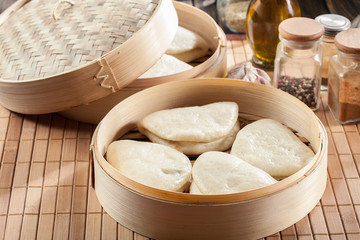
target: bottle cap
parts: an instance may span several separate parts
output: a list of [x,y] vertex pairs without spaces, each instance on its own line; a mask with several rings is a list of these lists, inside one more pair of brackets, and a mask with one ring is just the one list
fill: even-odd
[[338,33],[345,30],[349,29],[351,27],[351,23],[350,20],[343,16],[335,14],[324,14],[316,17],[315,20],[317,21],[323,25],[325,29],[325,31],[324,35],[333,37],[334,36]]
[[289,18],[283,21],[279,24],[279,32],[282,37],[288,40],[298,41],[303,42],[316,40],[320,38],[323,34],[324,32],[324,27],[318,22],[313,19],[304,17],[295,17],[293,18]]
[[360,36],[360,28],[351,28],[349,29],[341,32],[336,35],[335,40],[335,44],[337,48],[341,51],[345,53],[354,54],[360,54],[360,40],[359,42]]

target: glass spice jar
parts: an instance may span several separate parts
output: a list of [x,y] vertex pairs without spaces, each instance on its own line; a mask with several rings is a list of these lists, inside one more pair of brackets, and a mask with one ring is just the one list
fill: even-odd
[[293,17],[301,17],[301,12],[298,0],[251,0],[247,13],[246,20],[246,34],[249,44],[253,51],[253,55],[252,60],[255,65],[263,69],[273,70],[274,66],[274,61],[276,54],[276,47],[279,42],[279,38],[278,25],[284,20]]
[[326,90],[328,82],[328,64],[331,57],[336,54],[336,48],[334,42],[335,36],[340,32],[349,29],[351,26],[351,22],[345,17],[340,15],[334,14],[322,14],[314,19],[324,26],[325,30],[324,34],[322,39],[321,46],[323,50],[322,65],[322,76],[321,89]]
[[324,32],[324,29],[322,25],[313,19],[302,17],[288,18],[279,24],[279,32],[280,42],[277,47],[274,70],[274,87],[278,88],[296,97],[303,102],[314,111],[317,110],[320,104],[320,93],[322,52],[320,46],[321,39]]
[[246,15],[250,1],[251,0],[217,0],[217,7],[218,21],[220,26],[225,32],[238,33],[244,33],[245,31],[245,25]]
[[336,35],[335,40],[335,45],[337,49],[337,54],[330,59],[328,77],[328,104],[331,111],[337,121],[343,124],[360,121],[360,40],[360,28],[351,28]]

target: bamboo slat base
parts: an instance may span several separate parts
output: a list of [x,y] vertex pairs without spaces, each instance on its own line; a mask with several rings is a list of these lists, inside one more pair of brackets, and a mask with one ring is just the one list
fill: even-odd
[[[0,106],[0,239],[110,239],[133,240],[147,240],[148,238],[133,232],[116,223],[101,207],[96,197],[94,190],[90,186],[90,162],[89,147],[91,136],[95,126],[70,120],[55,114],[29,116],[13,113]],[[329,145],[328,152],[328,184],[324,195],[314,209],[304,218],[290,227],[262,240],[290,240],[294,239],[305,240],[320,240],[341,239],[356,240],[360,239],[360,123],[345,125],[338,124],[330,113],[327,104],[327,92],[321,92],[322,105],[316,113],[324,125],[328,134]],[[246,40],[232,36],[228,36],[228,68],[251,58],[251,51]]]

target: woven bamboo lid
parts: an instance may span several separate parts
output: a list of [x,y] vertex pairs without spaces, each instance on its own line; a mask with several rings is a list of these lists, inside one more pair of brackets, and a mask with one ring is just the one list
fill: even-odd
[[303,42],[306,41],[310,41],[318,39],[323,35],[324,31],[324,27],[318,22],[312,19],[303,17],[293,17],[295,18],[290,18],[283,21],[279,24],[279,34],[286,39],[295,41],[299,41]]
[[90,0],[59,1],[55,0],[34,0],[25,5],[9,18],[0,28],[0,47],[1,51],[0,62],[0,78],[14,80],[28,80],[46,77],[61,73],[87,64],[101,57],[130,39],[136,32],[144,26],[160,2],[156,0],[133,1],[125,0],[104,0],[100,1]]
[[155,63],[166,50],[175,35],[178,23],[176,12],[171,0],[23,0],[19,0],[11,11],[0,15],[0,77],[0,104],[13,111],[29,114],[39,114],[59,111],[100,99],[117,91],[135,80]]

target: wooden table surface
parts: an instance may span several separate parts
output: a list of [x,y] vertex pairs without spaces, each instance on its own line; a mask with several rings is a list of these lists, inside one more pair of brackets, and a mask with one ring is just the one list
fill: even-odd
[[[11,112],[0,106],[0,239],[110,239],[133,240],[148,239],[118,224],[102,209],[90,184],[90,165],[89,146],[93,130],[96,126],[71,120],[55,114],[29,116]],[[327,107],[327,92],[321,92],[322,103],[320,109],[316,113],[326,127],[329,139],[328,166],[328,182],[325,194],[316,207],[305,217],[299,222],[280,232],[264,239],[270,240],[281,239],[322,240],[329,239],[338,240],[343,239],[360,240],[360,181],[359,177],[360,169],[360,124],[341,125],[337,123]],[[250,59],[252,54],[248,44],[242,35],[228,35],[227,51],[228,68]]]

